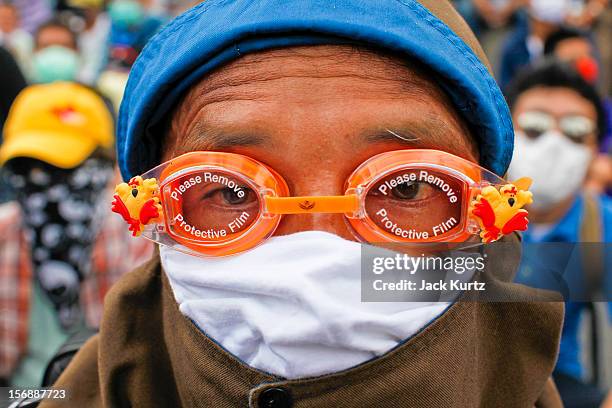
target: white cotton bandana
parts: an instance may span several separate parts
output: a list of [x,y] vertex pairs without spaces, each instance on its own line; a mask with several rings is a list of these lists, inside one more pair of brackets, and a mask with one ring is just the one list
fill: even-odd
[[292,379],[328,374],[349,368],[382,355],[416,333],[438,316],[448,307],[449,303],[401,302],[371,303],[361,302],[361,244],[324,232],[311,231],[271,238],[255,249],[235,256],[218,258],[201,258],[185,254],[165,246],[160,246],[161,261],[181,312],[195,322],[201,330],[235,356],[252,367],[282,377]]

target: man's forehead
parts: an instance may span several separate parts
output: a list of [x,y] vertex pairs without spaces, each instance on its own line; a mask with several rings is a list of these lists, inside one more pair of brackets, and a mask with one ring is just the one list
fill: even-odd
[[[252,88],[270,81],[298,79],[318,79],[361,78],[361,83],[364,87],[370,82],[372,86],[383,87],[390,92],[399,92],[438,89],[428,72],[417,63],[409,63],[385,54],[359,47],[344,45],[322,45],[318,46],[297,47],[271,50],[247,55],[213,72],[191,88],[185,99],[204,96],[215,96],[215,92],[231,92],[231,88],[238,88],[247,84]],[[261,91],[265,91],[265,86],[259,86]],[[317,95],[314,91],[308,95]]]
[[[273,142],[267,136],[273,129],[262,129],[260,124],[275,127],[286,118],[286,113],[307,109],[313,120],[334,117],[334,121],[351,120],[353,136],[361,142],[372,143],[390,141],[398,134],[405,135],[407,139],[427,139],[422,145],[441,146],[458,143],[477,153],[474,140],[468,135],[467,127],[455,110],[449,99],[422,67],[365,49],[337,46],[317,46],[275,50],[246,56],[218,70],[192,87],[173,114],[166,147],[177,152],[189,152],[189,147],[201,150],[221,150],[239,145],[269,144]],[[339,117],[347,105],[362,113],[357,117]],[[421,108],[418,115],[406,113],[416,105]]]
[[207,106],[228,102],[253,101],[281,102],[296,101],[302,103],[326,101],[346,104],[353,98],[404,99],[408,96],[418,97],[426,95],[447,107],[448,113],[454,113],[454,108],[444,93],[434,82],[425,69],[414,63],[408,63],[397,58],[354,46],[324,45],[271,50],[247,55],[215,71],[190,88],[171,116],[172,128],[180,127],[183,134]]
[[592,117],[597,117],[597,112],[595,106],[587,99],[574,90],[569,88],[561,87],[553,87],[539,86],[524,91],[519,97],[516,102],[515,111],[531,110],[531,109],[544,111],[559,116],[574,114],[585,114]]

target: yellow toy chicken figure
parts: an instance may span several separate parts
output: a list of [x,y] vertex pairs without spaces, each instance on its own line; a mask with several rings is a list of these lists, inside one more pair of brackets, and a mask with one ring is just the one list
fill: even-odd
[[532,181],[530,178],[522,178],[514,182],[505,185],[498,189],[493,186],[489,186],[485,187],[472,203],[470,212],[477,218],[481,228],[480,236],[485,243],[493,242],[514,231],[526,231],[528,223],[528,212],[522,207],[533,202],[532,193],[528,191]]
[[114,198],[111,208],[113,212],[120,214],[129,226],[129,231],[131,231],[133,236],[139,236],[144,228],[149,222],[158,220],[161,216],[162,210],[157,194],[159,189],[156,179],[152,178],[144,180],[140,176],[136,176],[127,183],[122,183],[116,186]]

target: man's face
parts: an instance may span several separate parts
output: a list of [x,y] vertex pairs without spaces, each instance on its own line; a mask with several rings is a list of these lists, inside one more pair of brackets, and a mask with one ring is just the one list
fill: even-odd
[[62,46],[71,49],[76,49],[76,46],[73,35],[65,28],[58,26],[51,26],[45,28],[38,33],[36,40],[36,50],[41,50],[50,46]]
[[[407,66],[398,60],[346,46],[318,46],[277,50],[248,55],[218,70],[190,89],[173,114],[163,153],[163,161],[191,151],[207,150],[237,153],[249,156],[273,168],[287,181],[292,195],[340,195],[344,193],[344,183],[353,170],[366,159],[383,152],[402,149],[423,148],[444,150],[472,161],[478,162],[478,150],[464,123],[435,81],[420,69]],[[340,214],[309,214],[284,217],[275,235],[281,235],[310,230],[326,231],[350,239],[354,239]]]
[[[563,118],[585,118],[592,122],[594,126],[597,122],[597,112],[592,103],[573,90],[567,88],[545,87],[538,87],[526,91],[520,95],[515,104],[513,111],[513,120],[516,125],[517,130],[524,131],[529,135],[528,129],[523,129],[520,124],[521,122],[520,118],[522,114],[532,112],[543,113],[552,118],[553,128],[564,134],[562,123]],[[575,141],[587,146],[595,152],[597,149],[597,139],[596,130],[585,134],[583,138],[569,138]],[[580,122],[575,122],[578,126]]]
[[6,5],[0,5],[0,31],[2,32],[9,33],[16,29],[18,25],[18,19],[17,12],[14,7]]

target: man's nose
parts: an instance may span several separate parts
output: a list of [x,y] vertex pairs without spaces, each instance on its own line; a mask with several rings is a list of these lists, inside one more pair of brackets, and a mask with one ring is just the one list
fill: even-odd
[[306,214],[284,215],[279,226],[274,235],[286,235],[306,231],[323,231],[328,232],[349,240],[356,240],[344,218],[344,214],[331,214],[314,213],[310,214]]

